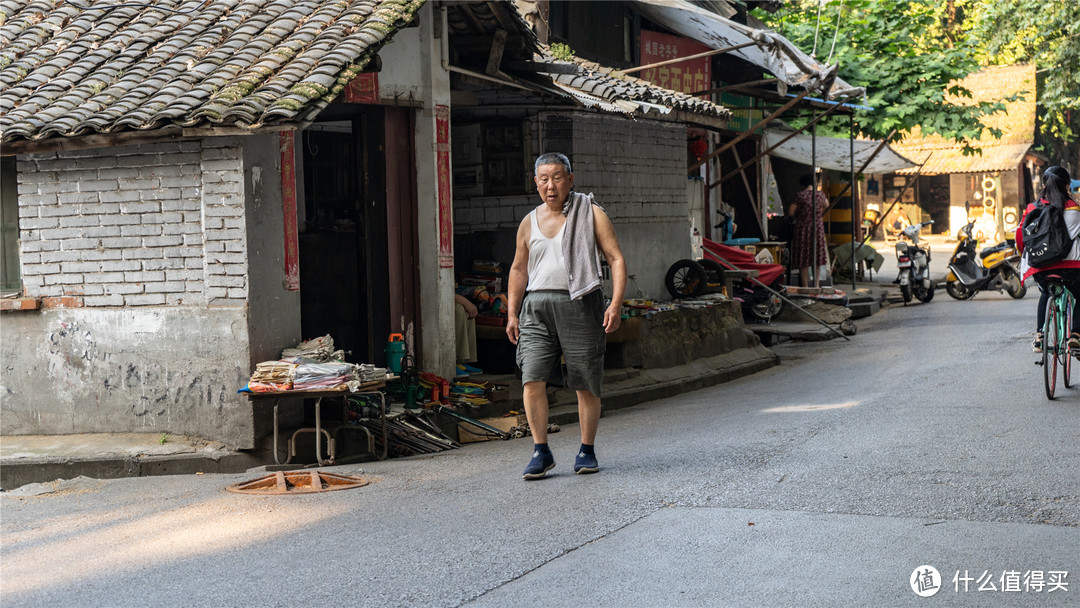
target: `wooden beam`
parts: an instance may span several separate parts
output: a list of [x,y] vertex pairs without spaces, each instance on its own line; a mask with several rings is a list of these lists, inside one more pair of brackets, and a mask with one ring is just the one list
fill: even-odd
[[768,232],[761,219],[761,209],[758,196],[752,189],[744,170],[747,165],[742,163],[737,148],[733,148],[732,151],[735,157],[737,163],[741,163],[739,171],[750,201],[755,212],[755,221],[764,237],[763,240],[768,241]]
[[507,36],[507,32],[502,29],[498,29],[493,38],[487,64],[485,69],[485,73],[491,76],[495,76],[499,74],[501,64]]
[[659,62],[642,66],[635,67],[616,71],[620,74],[628,74],[682,62],[732,51],[747,47],[756,45],[756,42],[751,41],[746,43],[708,51],[684,57]]
[[457,6],[462,12],[471,29],[476,33],[481,35],[486,34],[486,31],[482,24],[472,11],[468,4],[461,4]]
[[[893,129],[893,131],[883,139],[873,152],[855,173],[860,174],[864,172],[864,171],[878,154],[887,146],[888,141],[895,133],[897,129]],[[827,213],[838,203],[840,198],[846,194],[851,189],[851,185],[849,182],[841,191],[829,204],[826,210]]]
[[709,185],[707,191],[715,187],[737,175],[745,166],[755,162],[777,148],[784,143],[812,126],[818,122],[841,105],[837,104],[825,112],[819,115],[802,127],[794,131],[779,141],[737,168],[725,174],[715,182]]
[[752,134],[753,132],[767,124],[800,101],[810,92],[804,91],[796,97],[755,125],[743,133],[742,133],[716,150],[704,159],[691,166],[686,170],[688,174]]
[[248,135],[277,132],[297,129],[297,125],[278,125],[253,128],[212,126],[196,128],[181,128],[172,126],[150,131],[125,131],[114,133],[101,133],[70,137],[53,137],[41,140],[23,140],[3,143],[2,156],[38,153],[80,150],[121,146],[194,140],[206,137]]
[[[514,30],[514,26],[509,19],[505,16],[497,3],[489,0],[486,4],[499,22],[502,28],[508,31]],[[514,6],[512,5],[502,5],[505,6]]]
[[583,71],[581,67],[573,64],[530,61],[515,61],[509,60],[504,62],[504,67],[508,70],[525,71],[552,74],[578,74]]
[[911,188],[921,175],[921,171],[932,154],[932,151],[919,167],[913,179],[907,180],[907,183],[890,205],[879,217],[877,222],[868,230],[866,239],[870,238],[892,210],[900,201],[908,189]]
[[66,137],[56,136],[40,140],[22,140],[4,143],[2,155],[6,156],[24,154],[78,150],[142,144],[180,141],[194,138],[184,134],[182,129],[175,127],[166,128],[150,131],[128,131],[106,134],[98,133],[82,136]]
[[778,79],[772,78],[745,82],[743,83],[733,84],[690,93],[690,95],[695,96],[727,92],[728,91],[751,87],[755,87],[762,84],[779,83]]

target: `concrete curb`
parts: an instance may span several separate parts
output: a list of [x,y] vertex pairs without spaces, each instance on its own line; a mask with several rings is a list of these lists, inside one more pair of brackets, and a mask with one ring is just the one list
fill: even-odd
[[[103,479],[157,475],[188,475],[198,473],[238,473],[266,463],[260,458],[247,452],[229,450],[221,446],[207,448],[198,446],[200,440],[191,440],[187,437],[172,437],[168,446],[151,446],[152,435],[133,438],[133,434],[123,433],[115,435],[103,434],[91,442],[81,443],[81,439],[93,435],[20,436],[3,437],[6,451],[13,444],[23,449],[22,454],[6,455],[0,459],[0,488],[8,490],[31,483],[42,483],[82,476]],[[50,455],[51,447],[70,436],[73,446],[57,455]],[[118,445],[108,447],[99,446],[111,439]],[[131,449],[117,449],[122,445],[127,445]]]
[[[0,488],[6,491],[28,484],[83,477],[98,479],[178,474],[213,473],[238,473],[268,464],[256,453],[230,451],[219,445],[209,450],[196,439],[173,437],[167,446],[155,445],[153,435],[124,435],[28,437],[12,436],[3,438],[7,454],[0,458]],[[730,381],[778,365],[779,357],[763,346],[758,345],[675,367],[650,370],[610,370],[613,381],[603,398],[604,410],[608,412]],[[549,422],[564,425],[578,422],[576,396],[571,390],[556,391]]]
[[97,479],[205,473],[237,473],[265,464],[263,460],[247,453],[234,452],[213,457],[196,454],[150,455],[146,456],[116,455],[98,455],[85,458],[73,458],[63,459],[44,457],[37,458],[3,459],[0,463],[0,487],[6,491],[31,483],[41,483],[54,481],[58,479],[70,479],[82,476]]
[[[604,413],[630,407],[661,398],[693,391],[723,383],[779,365],[780,360],[776,354],[761,345],[697,361],[685,365],[657,370],[643,370],[639,376],[617,384],[604,394],[602,401]],[[549,422],[561,425],[579,422],[575,396],[569,391],[558,391],[558,401],[568,403],[551,407],[549,411]]]

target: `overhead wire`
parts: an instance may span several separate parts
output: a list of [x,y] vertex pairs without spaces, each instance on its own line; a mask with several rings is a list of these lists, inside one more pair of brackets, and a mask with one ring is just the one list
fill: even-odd
[[831,61],[835,48],[839,30],[843,7],[844,0],[840,0],[836,24],[834,33],[834,37],[828,57],[825,62],[827,64]]
[[821,14],[824,0],[818,0],[818,8],[817,19],[815,27],[815,31],[814,44],[811,56],[816,58],[816,53],[818,44],[818,40],[820,28]]

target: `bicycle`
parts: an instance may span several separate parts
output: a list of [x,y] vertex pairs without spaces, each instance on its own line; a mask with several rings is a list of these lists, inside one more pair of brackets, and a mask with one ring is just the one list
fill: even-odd
[[1071,369],[1073,354],[1068,346],[1068,340],[1072,324],[1072,313],[1074,305],[1074,296],[1061,282],[1061,276],[1046,277],[1051,296],[1047,303],[1045,320],[1043,331],[1042,360],[1037,363],[1043,367],[1044,384],[1047,398],[1053,401],[1055,394],[1058,366],[1062,367],[1064,388],[1071,388]]

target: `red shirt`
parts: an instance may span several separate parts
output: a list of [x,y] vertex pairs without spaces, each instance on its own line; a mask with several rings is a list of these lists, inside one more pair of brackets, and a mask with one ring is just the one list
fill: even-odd
[[[1080,260],[1064,260],[1039,268],[1031,267],[1024,273],[1023,280],[1039,272],[1061,269],[1072,268],[1080,268]],[[1022,255],[1024,250],[1023,239],[1023,230],[1021,229],[1028,213],[1035,208],[1035,203],[1030,203],[1025,210],[1020,222],[1019,227],[1015,233],[1015,240],[1017,251]],[[1067,199],[1065,205],[1066,210],[1080,211],[1080,204],[1071,199]],[[1038,202],[1046,203],[1045,198]]]

